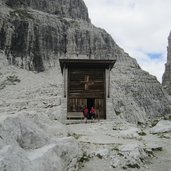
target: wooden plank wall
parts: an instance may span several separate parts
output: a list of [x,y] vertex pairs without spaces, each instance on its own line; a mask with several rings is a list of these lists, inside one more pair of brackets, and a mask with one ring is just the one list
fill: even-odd
[[[73,68],[69,68],[68,73],[68,112],[77,112],[81,111],[84,106],[87,106],[87,98],[95,98],[95,107],[97,111],[97,114],[99,118],[104,118],[105,120],[105,96],[106,98],[105,89],[105,70],[103,67],[102,69],[98,68],[99,69],[93,68],[88,68],[90,69],[84,68],[76,68],[78,69]],[[88,87],[85,87],[85,85],[88,81],[89,83]]]
[[[94,97],[95,98],[104,98],[104,85],[105,87],[104,80],[105,80],[104,69],[71,69],[69,70],[68,93],[70,94],[68,94],[70,98],[73,97],[73,98],[77,97],[88,98]],[[88,89],[85,90],[86,75],[87,76],[89,76],[89,81],[93,84],[88,86]]]

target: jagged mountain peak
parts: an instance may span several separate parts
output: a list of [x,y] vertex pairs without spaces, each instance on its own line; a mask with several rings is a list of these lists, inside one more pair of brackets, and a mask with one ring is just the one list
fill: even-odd
[[88,11],[84,1],[80,0],[2,0],[3,3],[11,8],[25,8],[29,7],[33,9],[45,12],[52,14],[57,15],[61,17],[66,17],[74,19],[81,19],[89,22],[90,20],[89,21]]
[[171,31],[168,37],[168,41],[167,54],[167,61],[165,65],[165,71],[162,78],[162,83],[164,87],[168,93],[169,94],[171,95]]

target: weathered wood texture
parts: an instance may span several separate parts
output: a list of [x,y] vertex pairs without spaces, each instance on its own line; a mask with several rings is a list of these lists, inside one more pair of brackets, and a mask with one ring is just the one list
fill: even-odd
[[83,107],[88,105],[87,104],[87,99],[90,98],[94,98],[95,100],[94,104],[96,109],[96,118],[104,118],[105,120],[105,95],[106,97],[105,90],[105,70],[103,67],[102,69],[98,68],[69,68],[68,77],[68,112],[77,112],[82,111]]
[[83,112],[68,112],[67,115],[67,119],[70,119],[68,120],[73,119],[84,119]]
[[69,72],[69,83],[68,88],[69,86],[68,93],[69,97],[72,98],[104,98],[104,89],[105,85],[104,80],[105,77],[104,73],[104,69],[70,69]]

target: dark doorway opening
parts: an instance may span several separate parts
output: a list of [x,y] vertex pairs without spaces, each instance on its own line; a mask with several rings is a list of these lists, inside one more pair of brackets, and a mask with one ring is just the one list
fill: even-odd
[[90,112],[92,106],[95,106],[95,98],[87,98],[87,106]]

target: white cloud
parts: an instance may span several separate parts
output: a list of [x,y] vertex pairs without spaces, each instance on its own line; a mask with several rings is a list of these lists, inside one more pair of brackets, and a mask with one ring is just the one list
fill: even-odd
[[[133,57],[136,58],[141,67],[145,70],[156,76],[161,83],[161,78],[164,71],[164,63],[166,62],[167,38],[171,29],[171,9],[170,11],[171,4],[171,0],[100,0],[96,1],[90,0],[84,0],[88,8],[90,17],[93,24],[99,27],[106,29],[106,31],[110,33],[118,45],[120,46]],[[157,59],[150,59],[146,54],[150,53],[162,53],[161,57]]]

